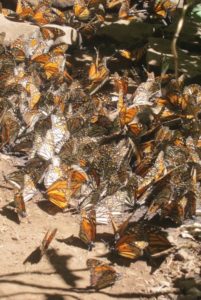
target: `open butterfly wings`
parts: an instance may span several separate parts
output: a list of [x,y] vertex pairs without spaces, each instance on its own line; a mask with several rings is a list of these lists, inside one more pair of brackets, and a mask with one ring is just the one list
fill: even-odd
[[172,248],[172,244],[169,241],[164,234],[160,233],[156,234],[152,233],[152,235],[150,232],[148,240],[149,241],[149,245],[147,249],[150,254],[153,255],[159,253],[161,253],[171,248]]
[[114,284],[117,279],[118,279],[119,275],[113,267],[99,260],[95,259],[88,259],[87,262],[87,267],[89,268],[90,272],[90,286],[93,288],[97,289],[97,290],[105,288]]
[[169,241],[167,237],[168,236],[167,232],[163,231],[159,228],[152,225],[146,225],[142,223],[129,223],[132,216],[131,214],[120,226],[117,226],[111,218],[114,232],[114,241],[111,250],[115,252],[119,255],[131,259],[136,259],[143,255],[144,251],[150,255],[154,255],[154,254],[163,252],[172,247],[172,245]]
[[87,215],[87,213],[84,209],[82,212],[82,219],[80,225],[79,237],[84,243],[88,245],[88,249],[91,250],[93,246],[96,236],[96,214],[95,210],[91,210]]
[[131,234],[127,235],[125,234],[116,242],[113,249],[114,249],[116,253],[117,253],[121,256],[131,259],[136,259],[143,255],[143,250],[147,248],[148,244],[148,243],[144,241],[140,241],[137,239],[135,234],[133,235]]

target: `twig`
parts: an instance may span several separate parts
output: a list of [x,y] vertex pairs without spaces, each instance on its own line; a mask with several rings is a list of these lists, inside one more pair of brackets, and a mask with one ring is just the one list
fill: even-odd
[[173,38],[171,46],[172,53],[174,58],[175,76],[176,81],[179,88],[178,77],[178,57],[177,46],[177,42],[179,37],[184,24],[184,21],[187,10],[191,3],[189,3],[184,5],[182,10],[182,14],[178,22],[176,31]]

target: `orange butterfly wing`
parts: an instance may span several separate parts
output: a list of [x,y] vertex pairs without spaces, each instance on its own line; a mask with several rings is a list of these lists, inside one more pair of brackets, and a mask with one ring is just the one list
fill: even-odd
[[82,219],[80,225],[80,229],[79,236],[82,241],[89,246],[89,250],[91,250],[93,246],[93,242],[95,241],[96,233],[96,215],[95,210],[91,210],[87,217],[87,215],[85,210],[83,210],[82,213]]
[[67,180],[58,180],[49,187],[47,191],[48,200],[54,204],[62,209],[66,207],[68,205],[70,197],[72,193],[68,185],[68,184]]

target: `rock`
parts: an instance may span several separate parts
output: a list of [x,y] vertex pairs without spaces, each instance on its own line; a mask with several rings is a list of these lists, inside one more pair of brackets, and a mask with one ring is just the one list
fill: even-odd
[[177,254],[176,252],[175,259],[181,261],[185,261],[189,259],[190,258],[188,253],[183,249],[180,249],[178,252]]
[[[0,13],[0,33],[3,32],[7,33],[6,34],[3,43],[6,47],[7,46],[11,44],[18,38],[23,35],[23,39],[25,40],[29,38],[33,34],[33,32],[36,37],[40,35],[40,30],[39,26],[33,25],[29,23],[23,22],[24,23],[11,21],[6,18],[2,15]],[[71,27],[67,26],[61,26],[54,24],[48,24],[44,26],[50,27],[54,27],[62,29],[65,33],[65,35],[61,37],[57,38],[54,44],[65,43],[69,45],[71,45],[77,42],[78,39],[78,35],[76,30]]]
[[[63,9],[68,7],[73,6],[74,2],[74,0],[51,0],[52,5],[57,8],[61,8]],[[3,8],[7,8],[10,9],[15,10],[17,5],[17,0],[1,0],[1,1]],[[36,5],[42,1],[40,0],[27,0],[27,2],[33,5]]]
[[201,296],[201,291],[195,287],[193,287],[187,291],[188,296],[189,294],[197,297]]
[[[174,61],[173,56],[171,52],[171,40],[159,38],[151,38],[150,36],[149,41],[149,47],[147,55],[147,62],[150,67],[152,66],[154,67],[158,66],[159,68],[161,65],[161,60],[164,55],[166,55],[166,59],[169,66],[169,71],[173,71],[174,73]],[[188,77],[193,77],[201,74],[201,58],[199,54],[192,53],[189,51],[178,47],[177,52],[178,50],[179,62],[179,72],[184,74]]]
[[65,8],[70,7],[74,5],[74,0],[52,0],[52,5],[57,8]]
[[190,278],[186,279],[179,279],[177,283],[176,282],[176,287],[177,287],[185,291],[186,291],[194,287],[195,286],[195,282],[193,278]]
[[127,47],[134,46],[140,42],[138,41],[145,40],[149,37],[153,35],[153,24],[143,23],[140,21],[136,21],[120,20],[116,22],[106,22],[102,25],[100,29],[98,29],[96,33],[98,37],[104,37],[108,38],[112,41],[123,44]]
[[46,24],[48,25],[44,25],[44,27],[48,27],[57,28],[63,30],[65,33],[65,35],[60,37],[56,39],[54,43],[55,45],[60,43],[64,43],[70,45],[74,44],[75,43],[79,40],[80,42],[81,37],[78,38],[78,34],[76,30],[74,28],[67,26],[62,26],[54,24]]
[[30,37],[34,32],[38,32],[38,34],[40,33],[40,29],[38,26],[29,24],[30,23],[24,23],[11,21],[6,18],[2,15],[0,13],[0,32],[5,32],[6,34],[4,41],[4,45],[9,45],[13,42],[23,34],[25,39]]

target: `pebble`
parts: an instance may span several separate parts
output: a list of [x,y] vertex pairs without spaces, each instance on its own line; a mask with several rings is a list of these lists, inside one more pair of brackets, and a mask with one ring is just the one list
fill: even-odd
[[195,287],[193,287],[187,291],[187,294],[193,295],[194,296],[201,297],[201,291]]

